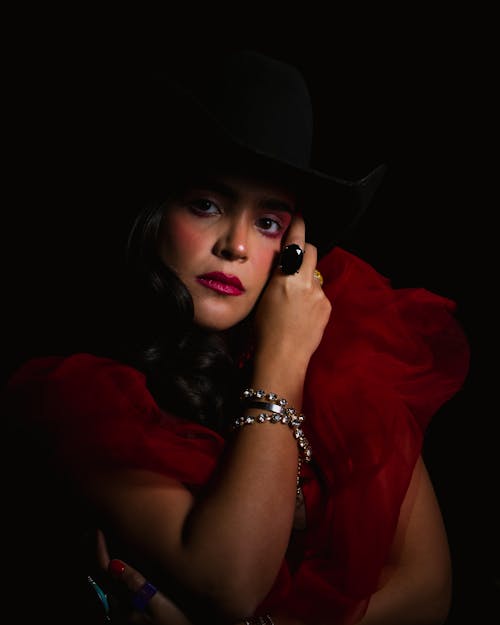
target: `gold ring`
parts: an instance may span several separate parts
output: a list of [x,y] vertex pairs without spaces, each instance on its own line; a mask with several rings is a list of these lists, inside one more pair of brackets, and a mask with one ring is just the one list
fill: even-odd
[[316,278],[319,282],[321,287],[323,284],[323,277],[319,270],[317,269],[315,269],[313,274],[314,278]]

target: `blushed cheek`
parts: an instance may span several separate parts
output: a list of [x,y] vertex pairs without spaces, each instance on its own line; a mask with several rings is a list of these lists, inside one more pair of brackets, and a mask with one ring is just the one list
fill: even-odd
[[201,232],[193,227],[182,219],[177,219],[172,216],[163,223],[161,231],[161,247],[163,260],[175,268],[184,265],[184,261],[194,258],[201,249],[206,246],[206,233]]
[[270,274],[273,270],[278,260],[279,251],[265,251],[267,252],[257,255],[255,262],[256,271],[262,276],[264,283],[269,278]]

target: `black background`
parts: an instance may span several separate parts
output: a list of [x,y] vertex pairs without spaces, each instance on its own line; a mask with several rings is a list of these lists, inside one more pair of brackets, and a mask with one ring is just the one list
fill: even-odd
[[[493,162],[498,166],[498,136],[494,138],[494,63],[488,15],[437,15],[422,13],[392,14],[383,31],[369,16],[297,19],[292,23],[283,16],[265,29],[263,16],[241,33],[246,16],[230,19],[229,25],[203,23],[203,17],[163,22],[163,29],[125,27],[111,20],[100,30],[95,15],[88,29],[69,21],[64,28],[37,28],[36,19],[17,22],[7,68],[3,79],[6,96],[7,163],[2,235],[3,377],[26,355],[54,341],[64,342],[65,326],[82,317],[82,299],[75,295],[69,268],[79,258],[83,293],[98,264],[99,255],[105,252],[113,221],[106,212],[109,205],[129,201],[119,166],[121,141],[126,142],[128,122],[115,86],[148,69],[180,72],[201,60],[209,63],[229,47],[251,47],[296,64],[303,72],[312,92],[316,132],[313,163],[317,169],[349,177],[362,175],[381,162],[388,164],[388,173],[366,216],[344,244],[392,280],[393,286],[421,286],[452,299],[471,346],[471,370],[463,389],[437,413],[426,435],[424,452],[443,511],[454,561],[455,593],[449,624],[490,622],[498,612],[499,564],[498,470],[496,317],[496,215],[498,201]],[[101,218],[100,232],[96,232],[96,216]]]

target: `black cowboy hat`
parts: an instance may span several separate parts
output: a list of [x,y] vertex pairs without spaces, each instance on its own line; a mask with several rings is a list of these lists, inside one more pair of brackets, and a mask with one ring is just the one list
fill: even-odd
[[162,75],[151,76],[152,89],[149,93],[146,124],[157,147],[154,151],[158,180],[164,179],[167,155],[169,168],[195,167],[197,162],[201,168],[234,165],[281,177],[294,187],[302,200],[301,207],[306,224],[306,239],[317,246],[321,256],[336,244],[345,232],[357,222],[369,204],[383,177],[386,168],[383,163],[359,180],[347,180],[319,171],[310,166],[313,134],[313,110],[309,91],[303,75],[296,67],[257,51],[244,49],[232,52],[195,79],[173,80]]

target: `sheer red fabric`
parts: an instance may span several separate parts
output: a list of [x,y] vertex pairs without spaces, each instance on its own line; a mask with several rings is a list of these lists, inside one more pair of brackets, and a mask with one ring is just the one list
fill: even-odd
[[[422,447],[424,432],[435,412],[460,389],[468,372],[469,348],[465,334],[454,316],[455,302],[420,288],[393,289],[388,279],[354,255],[338,247],[320,261],[319,268],[324,278],[324,289],[332,304],[332,313],[321,344],[311,360],[306,379],[303,411],[307,417],[304,428],[313,448],[313,464],[304,468],[304,491],[309,525],[300,534],[303,556],[299,564],[284,561],[273,588],[260,608],[270,612],[279,608],[311,622],[324,616],[341,625],[355,623],[365,610],[389,550],[404,495]],[[170,475],[194,490],[208,480],[226,443],[220,435],[198,424],[187,423],[161,411],[146,388],[144,376],[128,366],[86,353],[69,356],[31,359],[12,376],[2,400],[10,418],[21,419],[50,432],[61,462],[81,468],[97,464],[144,468]]]

